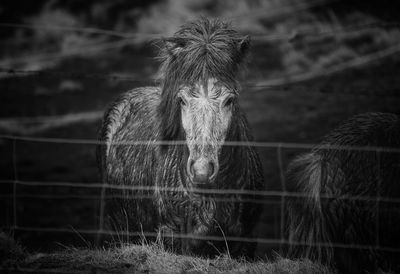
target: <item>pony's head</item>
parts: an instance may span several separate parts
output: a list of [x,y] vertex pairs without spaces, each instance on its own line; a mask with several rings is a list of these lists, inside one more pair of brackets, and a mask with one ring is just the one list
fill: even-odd
[[217,176],[219,168],[219,157],[222,146],[232,128],[238,108],[237,103],[237,98],[239,87],[236,76],[249,45],[249,37],[242,37],[227,24],[217,20],[211,21],[203,18],[197,21],[186,24],[171,38],[163,39],[163,45],[160,56],[163,60],[161,69],[162,85],[162,96],[160,107],[162,135],[165,140],[185,139],[189,151],[186,164],[186,171],[193,184],[197,187],[209,187]]

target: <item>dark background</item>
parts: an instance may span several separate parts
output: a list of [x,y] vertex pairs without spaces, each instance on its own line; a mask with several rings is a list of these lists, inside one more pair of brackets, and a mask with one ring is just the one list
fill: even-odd
[[[158,67],[156,47],[149,42],[151,38],[171,35],[184,22],[202,15],[228,19],[241,33],[252,35],[252,47],[247,71],[241,76],[243,89],[239,103],[247,114],[256,141],[315,144],[327,133],[345,119],[362,112],[400,112],[399,78],[400,52],[399,4],[394,1],[278,1],[269,0],[249,1],[121,1],[44,1],[3,1],[0,5],[0,134],[34,137],[96,140],[102,113],[110,102],[124,91],[140,86],[152,84]],[[15,236],[30,250],[54,250],[65,245],[86,246],[93,236],[72,231],[85,229],[97,230],[100,189],[39,185],[19,185],[13,189],[13,181],[48,183],[95,183],[99,181],[95,157],[95,146],[90,144],[51,143],[0,138],[0,224],[6,232],[16,223]],[[292,158],[308,150],[283,148],[280,167],[277,148],[258,148],[259,153],[262,158],[267,190],[282,190],[281,174]],[[257,237],[279,239],[282,231],[280,219],[281,202],[279,198],[266,198],[264,211],[256,231]],[[260,246],[257,255],[263,256],[270,246]],[[48,232],[32,232],[28,228],[50,228]],[[59,233],[51,228],[68,229],[74,233]],[[356,66],[351,65],[354,60],[365,61]],[[329,73],[330,69],[338,66],[340,71]],[[113,30],[106,33],[92,29]],[[389,49],[393,53],[383,56]],[[14,190],[18,198],[13,200]],[[14,220],[14,204],[17,215]]]

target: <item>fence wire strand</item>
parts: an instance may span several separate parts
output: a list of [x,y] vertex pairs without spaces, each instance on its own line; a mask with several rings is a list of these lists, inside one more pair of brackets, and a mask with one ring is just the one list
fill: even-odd
[[[221,145],[228,146],[242,146],[249,147],[272,148],[277,148],[279,147],[287,149],[313,149],[317,148],[321,150],[341,150],[365,152],[399,153],[400,153],[400,148],[394,147],[365,146],[336,145],[311,143],[273,142],[259,142],[255,141],[251,142],[233,141],[221,142]],[[182,140],[174,141],[163,141],[157,140],[139,141],[130,141],[112,142],[108,143],[105,141],[94,139],[61,138],[37,137],[12,135],[6,134],[0,134],[0,139],[25,141],[29,142],[48,143],[68,144],[93,145],[128,146],[137,146],[141,145],[148,146],[169,146],[186,145],[186,141]]]
[[[32,187],[36,187],[40,186],[47,187],[66,187],[77,188],[100,189],[103,187],[109,189],[124,191],[152,191],[157,190],[174,193],[182,193],[187,191],[180,188],[170,187],[148,186],[134,185],[130,186],[124,185],[117,185],[98,183],[65,182],[57,182],[49,181],[47,182],[27,181],[4,180],[0,180],[0,184],[14,184]],[[227,189],[204,188],[200,189],[194,189],[193,191],[198,194],[207,194],[227,196],[228,195],[244,195],[258,197],[280,197],[309,198],[310,194],[299,192],[278,191],[270,190],[266,191],[241,189]],[[319,197],[322,199],[330,199],[354,201],[363,201],[367,202],[376,201],[376,196],[361,196],[363,195],[356,196],[321,193]],[[400,198],[387,196],[378,198],[381,202],[392,203],[400,203]]]
[[[17,194],[17,199],[36,199],[53,200],[72,199],[89,200],[93,200],[97,201],[101,199],[101,195],[71,195],[67,194],[63,195],[29,194]],[[267,200],[263,200],[251,198],[243,198],[239,200],[234,198],[235,197],[229,198],[225,198],[216,196],[218,197],[203,197],[202,200],[212,200],[218,202],[248,203],[257,204],[270,204],[279,203],[273,201]],[[119,199],[129,200],[144,199],[153,199],[155,195],[150,195],[134,194],[129,196],[121,194],[122,195],[113,194],[111,195],[105,195],[104,200]],[[0,194],[0,198],[12,198],[14,195],[4,194]],[[172,197],[165,197],[165,200],[179,200],[178,198]]]

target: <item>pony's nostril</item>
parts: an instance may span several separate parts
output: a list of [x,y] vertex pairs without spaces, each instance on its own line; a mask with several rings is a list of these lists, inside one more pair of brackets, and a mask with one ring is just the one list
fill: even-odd
[[194,167],[194,161],[192,161],[190,165],[190,174],[193,176],[195,174]]
[[190,177],[193,177],[194,175],[194,170],[193,168],[194,164],[194,160],[190,159],[189,158],[187,165],[187,172]]
[[218,164],[214,162],[210,162],[209,167],[210,165],[210,176],[209,176],[211,180],[215,179],[216,175],[217,177],[218,169]]
[[214,174],[214,165],[211,161],[209,164],[209,177],[212,177]]

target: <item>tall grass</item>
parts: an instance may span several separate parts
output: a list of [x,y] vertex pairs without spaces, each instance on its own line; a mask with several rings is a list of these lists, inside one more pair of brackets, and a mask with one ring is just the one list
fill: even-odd
[[12,238],[3,233],[0,237],[0,271],[8,271],[46,273],[60,272],[65,273],[120,273],[334,273],[334,271],[322,265],[306,260],[300,260],[294,261],[280,257],[270,261],[266,260],[261,260],[254,262],[233,259],[223,254],[212,259],[180,255],[169,252],[160,241],[150,244],[143,240],[137,245],[124,243],[106,248],[79,249],[67,246],[63,251],[47,254],[42,253],[30,254],[23,252],[22,248],[14,242]]

